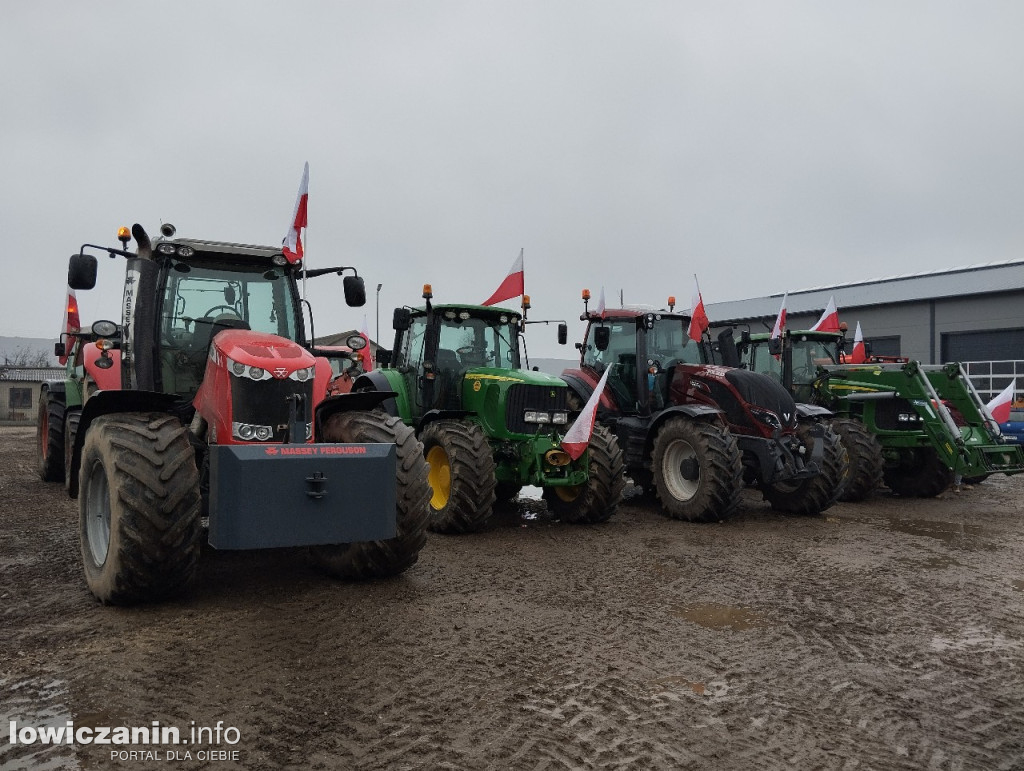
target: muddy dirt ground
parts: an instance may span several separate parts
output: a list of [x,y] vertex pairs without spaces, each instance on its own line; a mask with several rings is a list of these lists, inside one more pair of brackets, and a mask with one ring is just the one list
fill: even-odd
[[[819,518],[774,515],[752,491],[735,521],[707,526],[673,522],[633,500],[604,526],[579,528],[552,520],[539,500],[506,509],[488,532],[459,538],[431,535],[417,565],[397,579],[352,585],[323,578],[298,551],[204,554],[200,588],[182,601],[130,609],[100,607],[88,592],[78,566],[77,507],[59,487],[34,476],[33,430],[3,428],[0,442],[0,768],[435,769],[1024,769],[1024,478],[993,478],[978,487],[929,500],[906,500],[881,493],[867,503],[837,505]],[[216,742],[124,746],[11,744],[10,720],[18,726],[147,727],[157,720],[187,740],[192,726],[236,728]],[[236,752],[235,759],[209,761],[209,749]],[[110,757],[120,749],[154,753],[140,758]]]

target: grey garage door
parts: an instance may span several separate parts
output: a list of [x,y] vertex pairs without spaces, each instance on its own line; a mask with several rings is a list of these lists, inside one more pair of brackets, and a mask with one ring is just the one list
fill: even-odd
[[942,333],[941,347],[942,362],[959,361],[988,361],[1024,359],[1024,329],[1011,329],[1007,330],[992,330],[973,332]]

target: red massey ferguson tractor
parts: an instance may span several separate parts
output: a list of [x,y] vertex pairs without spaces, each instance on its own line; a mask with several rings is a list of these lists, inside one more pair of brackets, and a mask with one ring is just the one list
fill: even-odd
[[796,405],[790,393],[766,376],[740,369],[709,364],[707,345],[689,339],[689,315],[651,309],[620,309],[582,314],[589,325],[581,349],[581,367],[561,374],[580,400],[588,398],[605,369],[612,367],[597,418],[610,428],[624,449],[628,476],[647,492],[655,492],[665,511],[673,518],[694,521],[719,521],[735,512],[743,485],[757,485],[773,509],[796,514],[817,514],[832,505],[841,493],[848,461],[838,438],[822,419],[829,413],[821,408]]
[[[82,555],[88,588],[104,603],[122,604],[159,599],[186,590],[196,577],[201,537],[218,550],[305,546],[330,574],[357,579],[397,574],[415,563],[425,538],[430,490],[421,446],[402,422],[374,409],[389,393],[327,395],[335,373],[306,337],[297,280],[325,274],[344,275],[346,303],[359,306],[366,301],[362,280],[351,267],[307,270],[275,248],[176,238],[170,225],[152,242],[141,226],[121,230],[122,249],[85,245],[69,262],[69,286],[88,290],[96,284],[97,260],[86,248],[127,258],[122,322],[97,322],[88,343],[111,357],[103,371],[119,370],[117,380],[79,389],[85,398],[66,435],[68,492],[79,501]],[[138,252],[126,251],[133,234]]]

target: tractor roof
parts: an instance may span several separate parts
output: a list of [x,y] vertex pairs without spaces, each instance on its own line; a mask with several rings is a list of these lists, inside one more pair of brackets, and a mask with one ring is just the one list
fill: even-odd
[[[844,332],[833,332],[813,330],[787,330],[787,334],[794,336],[804,336],[810,338],[833,340],[844,336]],[[754,333],[750,335],[750,339],[756,341],[768,340],[770,337],[770,332],[764,332],[760,333]]]
[[188,246],[194,249],[196,253],[222,256],[242,256],[269,259],[276,255],[282,254],[282,249],[278,247],[243,244],[198,239],[178,238],[156,238],[153,243],[153,250],[159,252],[159,244],[172,244],[182,246]]
[[617,319],[634,319],[651,314],[663,319],[678,319],[682,321],[690,321],[690,315],[651,307],[635,307],[631,308],[606,309],[603,314],[593,310],[588,311],[586,319],[594,321]]
[[[514,316],[518,318],[522,316],[522,312],[518,310],[513,310],[498,306],[483,306],[471,304],[447,304],[432,304],[431,308],[434,313],[443,312],[447,310],[464,311],[468,311],[474,315],[491,315],[506,314]],[[413,314],[426,314],[426,307],[417,307],[412,309]]]

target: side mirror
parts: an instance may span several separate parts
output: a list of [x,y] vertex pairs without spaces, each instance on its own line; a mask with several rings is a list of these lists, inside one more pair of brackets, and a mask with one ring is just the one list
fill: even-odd
[[394,309],[393,318],[393,329],[396,331],[403,331],[408,330],[411,325],[411,313],[409,309],[403,307]]
[[234,306],[236,302],[236,295],[235,290],[233,286],[228,285],[224,287],[223,293],[224,291],[225,303],[228,305]]
[[392,357],[391,355],[392,351],[378,348],[376,357],[377,361],[377,366],[380,367],[385,368],[390,366]]
[[559,323],[557,330],[557,340],[559,345],[565,345],[567,342],[567,324],[563,323]]
[[57,357],[62,357],[66,355],[66,347],[64,342],[56,342],[54,348],[54,355]]
[[723,365],[729,367],[739,367],[740,363],[737,345],[736,345],[732,328],[727,328],[718,334],[718,351]]
[[345,276],[343,279],[343,286],[346,304],[352,307],[360,307],[366,304],[366,300],[365,285],[363,279],[357,276]]
[[95,288],[98,267],[97,257],[80,253],[71,256],[69,261],[68,278],[68,285],[75,290],[89,290]]
[[780,355],[782,352],[782,340],[779,336],[775,338],[770,338],[768,342],[768,349],[770,354],[774,356]]
[[607,350],[610,342],[610,328],[605,326],[599,326],[594,329],[594,337],[595,347],[600,351]]

